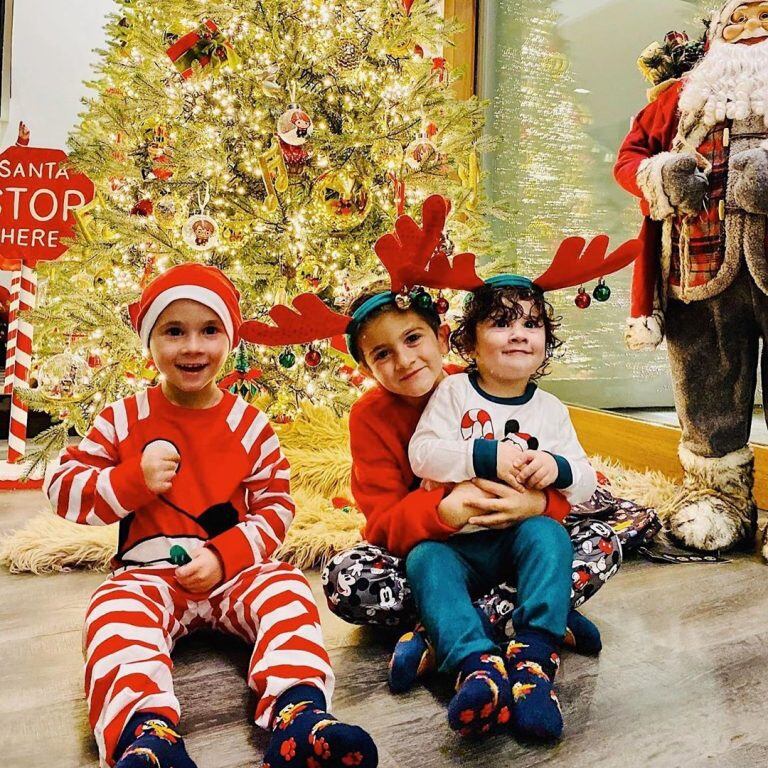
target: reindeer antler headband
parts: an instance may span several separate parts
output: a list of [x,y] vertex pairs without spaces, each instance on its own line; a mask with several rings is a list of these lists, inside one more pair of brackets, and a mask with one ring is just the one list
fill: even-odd
[[254,320],[247,321],[241,326],[240,336],[247,341],[269,346],[280,346],[332,339],[332,346],[341,351],[348,351],[343,335],[348,334],[374,310],[395,301],[397,297],[418,287],[471,291],[483,285],[524,287],[542,292],[577,285],[619,270],[633,261],[642,249],[638,239],[626,241],[617,250],[607,255],[609,239],[606,235],[598,235],[588,245],[582,237],[570,237],[563,240],[554,259],[546,271],[533,281],[520,275],[505,274],[496,276],[484,282],[475,272],[476,255],[469,253],[457,254],[451,260],[439,247],[450,205],[444,197],[434,194],[423,202],[421,227],[408,215],[400,216],[395,223],[395,232],[382,235],[373,248],[391,277],[391,291],[376,294],[365,302],[350,316],[332,311],[315,293],[302,293],[292,301],[293,309],[279,304],[268,311],[274,325]]

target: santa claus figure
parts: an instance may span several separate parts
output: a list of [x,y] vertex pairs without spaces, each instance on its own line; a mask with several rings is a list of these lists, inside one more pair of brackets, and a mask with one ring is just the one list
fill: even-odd
[[[704,56],[692,70],[661,92],[637,117],[619,152],[614,174],[622,186],[641,199],[645,248],[635,267],[631,315],[626,334],[630,348],[654,348],[666,336],[682,437],[679,453],[685,473],[684,488],[673,503],[669,523],[672,534],[686,546],[707,550],[720,550],[755,541],[756,509],[753,497],[753,455],[748,445],[757,377],[760,340],[768,336],[768,249],[766,244],[768,213],[768,2],[728,1],[713,15]],[[764,352],[762,370],[764,391],[768,391],[768,363]],[[768,560],[768,543],[764,532],[763,554]]]

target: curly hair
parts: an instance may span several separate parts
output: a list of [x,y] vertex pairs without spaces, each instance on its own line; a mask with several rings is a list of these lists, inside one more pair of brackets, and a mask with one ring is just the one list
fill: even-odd
[[[441,320],[434,304],[426,308],[419,306],[414,302],[405,310],[400,309],[393,301],[383,305],[366,315],[362,322],[353,324],[348,335],[348,347],[351,355],[356,362],[366,362],[359,347],[359,341],[362,331],[375,319],[385,314],[393,312],[400,313],[411,312],[417,315],[437,334],[441,324]],[[382,281],[371,286],[363,293],[356,297],[347,310],[347,314],[351,315],[370,298],[377,294],[389,290],[389,283]]]
[[532,301],[532,312],[537,314],[542,321],[545,329],[545,359],[530,379],[539,379],[547,374],[550,361],[556,351],[563,343],[556,334],[562,320],[561,316],[555,316],[553,307],[539,290],[517,287],[497,287],[484,285],[469,294],[466,301],[463,314],[451,336],[451,346],[468,364],[468,371],[472,372],[478,370],[473,355],[477,342],[477,328],[480,323],[487,321],[510,323],[524,316],[526,312],[520,302],[525,301]]

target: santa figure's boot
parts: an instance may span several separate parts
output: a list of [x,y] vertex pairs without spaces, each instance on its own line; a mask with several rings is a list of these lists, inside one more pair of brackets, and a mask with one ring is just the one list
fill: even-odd
[[726,550],[743,543],[752,548],[755,535],[757,512],[753,496],[754,462],[752,451],[748,446],[720,457],[700,457],[681,445],[679,455],[685,474],[683,490],[667,507],[667,521],[672,536],[687,547],[705,551]]

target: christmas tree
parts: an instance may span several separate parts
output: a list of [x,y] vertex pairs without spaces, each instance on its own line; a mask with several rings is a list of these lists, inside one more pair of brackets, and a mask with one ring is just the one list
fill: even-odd
[[[453,201],[448,233],[458,248],[484,254],[491,248],[482,216],[488,211],[478,187],[478,157],[490,144],[482,138],[483,106],[475,99],[457,101],[449,84],[462,73],[450,72],[440,54],[455,29],[441,18],[430,0],[120,0],[119,10],[107,23],[107,39],[79,125],[70,137],[71,163],[94,181],[98,198],[87,212],[80,212],[78,237],[61,261],[40,267],[43,299],[34,313],[36,371],[26,398],[31,408],[48,412],[61,421],[44,435],[40,446],[47,456],[62,444],[71,425],[82,434],[104,405],[154,381],[155,372],[128,323],[126,307],[154,275],[180,262],[199,261],[221,267],[241,291],[244,317],[265,318],[270,307],[311,289],[332,305],[340,305],[383,272],[371,247],[403,211],[418,217],[425,196],[438,191]],[[279,350],[248,348],[233,354],[225,383],[255,401],[275,418],[289,417],[303,400],[345,408],[356,396],[360,382],[349,359],[325,345]]]

